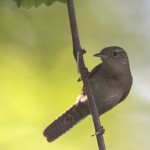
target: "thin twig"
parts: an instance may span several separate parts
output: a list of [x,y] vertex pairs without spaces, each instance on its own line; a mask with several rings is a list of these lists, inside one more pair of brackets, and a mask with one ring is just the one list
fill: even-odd
[[[82,77],[86,92],[86,93],[88,97],[89,102],[89,106],[93,120],[93,121],[95,128],[95,134],[93,135],[96,135],[98,144],[99,150],[106,150],[103,135],[103,129],[101,125],[98,112],[92,90],[90,86],[90,84],[88,76],[88,72],[85,66],[85,64],[83,58],[83,51],[81,47],[79,38],[77,25],[76,21],[76,17],[75,12],[73,0],[67,0],[68,11],[69,15],[71,30],[72,35],[73,49],[73,53],[76,60],[78,64],[78,67]],[[77,57],[78,55],[78,59]]]

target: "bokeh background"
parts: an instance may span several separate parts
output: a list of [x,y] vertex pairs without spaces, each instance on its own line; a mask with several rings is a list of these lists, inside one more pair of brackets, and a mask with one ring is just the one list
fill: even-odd
[[[59,139],[52,143],[48,143],[42,134],[44,128],[58,116],[74,103],[76,98],[83,84],[76,82],[79,76],[75,62],[72,53],[72,44],[69,24],[66,4],[56,2],[50,7],[43,5],[37,8],[26,9],[22,8],[17,8],[15,3],[10,0],[1,0],[0,3],[0,150],[61,150],[80,150],[84,149],[89,150],[96,150],[97,146],[95,138],[90,136],[94,131],[91,117],[87,118]],[[92,54],[96,53],[106,46],[117,45],[125,48],[129,56],[134,81],[132,89],[127,99],[112,110],[101,117],[102,124],[106,130],[104,137],[106,144],[108,150],[148,150],[150,139],[150,44],[150,4],[149,0],[144,0],[140,1],[134,0],[114,0],[110,1],[86,0],[85,1],[75,0],[75,4],[81,42],[83,47],[88,51],[84,58],[90,71],[100,61],[94,58]]]

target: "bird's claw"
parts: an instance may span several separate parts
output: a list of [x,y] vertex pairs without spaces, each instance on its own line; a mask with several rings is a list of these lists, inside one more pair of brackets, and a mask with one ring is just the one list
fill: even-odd
[[79,74],[80,70],[79,63],[79,57],[81,56],[79,56],[82,51],[82,54],[85,54],[86,52],[86,50],[85,49],[81,49],[81,50],[77,52],[77,69]]

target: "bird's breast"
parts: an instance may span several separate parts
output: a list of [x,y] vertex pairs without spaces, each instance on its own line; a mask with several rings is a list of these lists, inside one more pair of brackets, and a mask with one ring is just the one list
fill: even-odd
[[123,94],[121,83],[117,79],[113,78],[106,78],[98,77],[96,80],[96,77],[94,82],[94,80],[92,81],[91,79],[91,85],[93,90],[94,96],[96,100],[96,104],[100,115],[101,114],[102,114],[107,111],[114,107],[120,100]]

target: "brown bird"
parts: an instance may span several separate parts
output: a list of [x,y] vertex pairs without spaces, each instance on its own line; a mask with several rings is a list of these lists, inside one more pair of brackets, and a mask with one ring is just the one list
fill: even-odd
[[[103,49],[102,49],[100,53],[94,55],[95,57],[99,57],[102,59],[102,63],[98,65],[90,72],[89,77],[91,87],[96,101],[96,105],[98,109],[99,115],[101,115],[111,109],[126,98],[129,92],[132,85],[132,75],[131,75],[129,63],[127,54],[126,54],[125,50],[117,46],[113,46],[111,47],[107,47]],[[75,104],[64,113],[51,123],[44,131],[44,136],[48,138],[46,139],[50,142],[54,141],[57,138],[67,131],[82,119],[83,119],[90,114],[90,110],[89,109],[87,96],[83,86],[81,95],[79,95]]]

